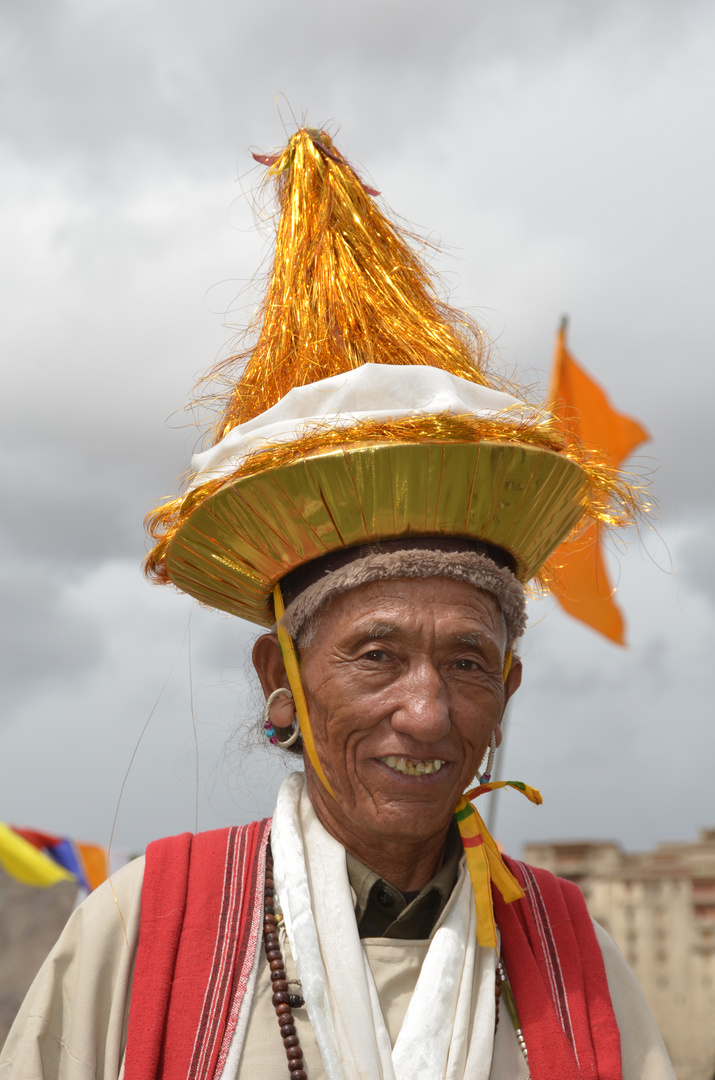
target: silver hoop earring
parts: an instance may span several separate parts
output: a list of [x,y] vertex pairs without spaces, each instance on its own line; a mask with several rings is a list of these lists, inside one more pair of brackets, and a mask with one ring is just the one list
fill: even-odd
[[480,775],[480,783],[489,783],[493,774],[495,758],[497,748],[496,741],[496,733],[493,731],[490,741],[486,769],[484,773]]
[[263,714],[263,725],[265,733],[271,744],[276,745],[280,748],[288,748],[296,742],[300,735],[300,725],[296,715],[294,719],[294,730],[287,740],[282,742],[278,740],[276,732],[270,718],[270,710],[272,705],[276,698],[282,694],[289,696],[292,700],[293,695],[288,688],[276,688],[269,696],[265,703]]

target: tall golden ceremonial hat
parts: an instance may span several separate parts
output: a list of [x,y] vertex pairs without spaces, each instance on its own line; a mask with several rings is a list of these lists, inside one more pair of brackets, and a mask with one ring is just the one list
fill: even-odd
[[210,377],[228,384],[225,406],[208,449],[194,456],[188,491],[150,514],[147,525],[156,542],[145,564],[150,578],[176,586],[204,603],[267,627],[275,622],[272,588],[292,570],[329,553],[378,541],[424,537],[456,537],[491,544],[509,553],[518,580],[548,582],[548,558],[562,540],[593,519],[613,526],[627,522],[634,506],[634,493],[605,459],[580,445],[548,412],[505,391],[486,373],[486,345],[477,326],[440,300],[426,266],[405,234],[376,204],[378,193],[365,186],[325,132],[302,127],[278,155],[258,156],[276,190],[278,206],[275,254],[252,348],[215,368]]

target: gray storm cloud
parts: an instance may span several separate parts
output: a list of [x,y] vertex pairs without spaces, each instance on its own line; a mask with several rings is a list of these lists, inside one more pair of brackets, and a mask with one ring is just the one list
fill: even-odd
[[[137,849],[157,834],[194,827],[192,688],[200,754],[201,826],[268,813],[281,772],[264,753],[242,749],[259,701],[245,674],[245,653],[255,632],[238,622],[195,610],[187,640],[188,601],[142,583],[143,516],[160,497],[173,492],[200,435],[182,410],[198,374],[224,350],[256,297],[246,286],[266,253],[265,233],[252,229],[251,195],[262,175],[246,150],[281,145],[296,119],[341,122],[338,142],[406,221],[445,244],[434,263],[455,303],[469,307],[495,338],[495,362],[545,388],[555,327],[564,311],[571,316],[571,349],[622,409],[640,418],[654,437],[639,453],[660,507],[659,535],[614,560],[631,648],[619,651],[544,602],[535,606],[525,656],[527,675],[510,720],[507,771],[545,790],[544,810],[500,803],[499,834],[515,849],[524,838],[589,833],[643,845],[714,821],[706,781],[713,748],[705,711],[714,686],[705,644],[713,629],[711,429],[712,356],[712,147],[704,137],[713,93],[713,8],[698,2],[502,3],[412,4],[408,17],[371,0],[358,9],[321,2],[266,7],[233,4],[48,2],[5,4],[0,13],[4,91],[0,98],[2,424],[3,510],[0,526],[3,683],[0,729],[0,818],[106,843],[131,750],[161,693],[122,802],[117,838]],[[688,764],[689,790],[675,804],[659,795],[672,758]]]

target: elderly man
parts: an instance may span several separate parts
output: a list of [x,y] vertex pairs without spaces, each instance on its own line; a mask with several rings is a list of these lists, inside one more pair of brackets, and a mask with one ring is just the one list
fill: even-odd
[[[281,208],[274,265],[259,335],[186,495],[154,514],[149,573],[222,610],[251,619],[270,630],[255,642],[253,661],[266,698],[263,727],[272,745],[303,756],[305,769],[283,782],[272,821],[158,842],[78,909],[24,1004],[0,1065],[1,1080],[36,1077],[138,1080],[288,1076],[293,1080],[473,1080],[670,1079],[672,1070],[641,993],[610,938],[591,923],[577,888],[502,856],[471,802],[497,786],[490,778],[505,708],[522,677],[514,649],[525,623],[524,582],[538,574],[553,550],[583,520],[624,521],[630,493],[605,463],[567,440],[548,416],[488,384],[479,337],[432,293],[424,268],[325,133],[302,128],[281,154],[260,158],[277,180]],[[537,803],[541,796],[523,783],[509,783]]]

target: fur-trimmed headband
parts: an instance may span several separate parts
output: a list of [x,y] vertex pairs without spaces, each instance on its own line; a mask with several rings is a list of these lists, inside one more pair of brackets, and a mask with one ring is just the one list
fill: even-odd
[[524,588],[509,569],[497,566],[488,556],[472,551],[445,551],[417,548],[412,549],[372,553],[326,573],[303,591],[287,605],[281,624],[294,639],[298,638],[321,608],[336,595],[370,582],[400,578],[444,577],[466,582],[494,595],[500,606],[505,621],[508,650],[523,633],[526,622],[526,608]]

